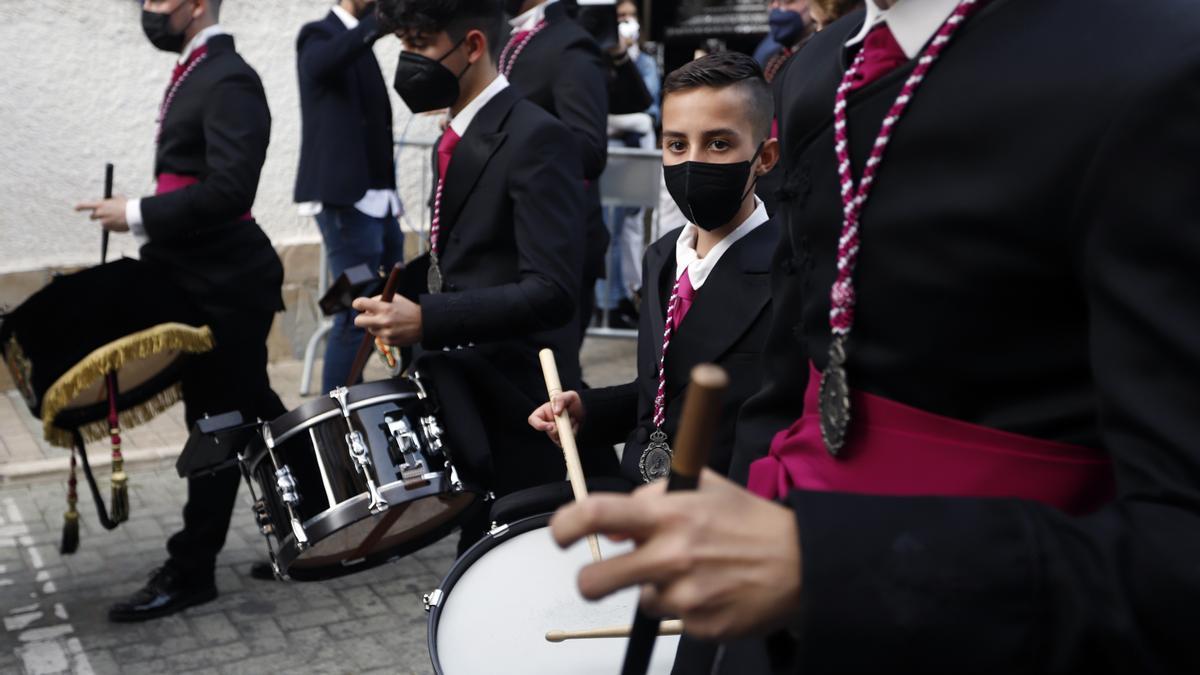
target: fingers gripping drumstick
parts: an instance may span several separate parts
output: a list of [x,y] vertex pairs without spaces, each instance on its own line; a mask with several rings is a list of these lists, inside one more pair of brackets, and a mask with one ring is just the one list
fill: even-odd
[[[355,357],[346,383],[347,387],[352,386],[356,383],[364,368],[371,352],[375,347],[375,336],[368,332],[364,335]],[[400,275],[404,268],[403,263],[397,262],[393,267],[386,281],[381,297],[381,302],[390,303],[393,299]]]
[[[567,468],[568,476],[575,500],[579,501],[587,497],[588,493],[568,412],[565,408],[557,415],[555,420]],[[549,349],[543,349],[538,353],[551,404],[554,398],[563,392],[553,352]],[[587,540],[594,562],[602,560],[597,535],[588,535]]]
[[[666,491],[693,490],[698,486],[701,473],[706,464],[721,411],[721,399],[729,383],[728,374],[718,366],[711,364],[701,364],[693,368],[676,437],[676,446],[672,461],[671,473],[666,487]],[[635,614],[621,675],[646,675],[661,619],[645,614],[639,607]]]

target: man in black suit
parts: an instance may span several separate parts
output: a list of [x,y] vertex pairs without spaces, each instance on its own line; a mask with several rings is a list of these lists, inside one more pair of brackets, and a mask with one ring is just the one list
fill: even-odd
[[511,31],[500,57],[499,70],[522,95],[562,121],[571,131],[578,154],[586,189],[585,210],[575,226],[577,235],[582,233],[586,239],[579,300],[581,332],[591,320],[596,280],[604,277],[609,234],[603,220],[599,194],[599,179],[607,160],[607,116],[609,112],[609,66],[595,41],[568,13],[565,3],[555,0],[505,0],[506,11],[515,17],[510,21]]
[[[589,597],[629,584],[654,584],[649,605],[681,616],[690,632],[715,638],[760,633],[787,626],[794,658],[777,662],[778,673],[1183,673],[1200,671],[1200,645],[1194,638],[1200,604],[1200,415],[1200,280],[1195,271],[1200,255],[1200,92],[1200,7],[1187,0],[1149,0],[1129,22],[1125,3],[1108,0],[1001,0],[957,7],[954,1],[876,2],[819,32],[779,78],[786,226],[776,260],[775,316],[767,363],[768,385],[738,420],[754,441],[735,449],[734,470],[785,498],[788,508],[756,498],[708,473],[696,494],[607,499],[562,514],[553,526],[562,543],[595,529],[632,536],[644,544],[617,572],[607,563],[582,571],[580,584]],[[870,467],[897,445],[916,450],[949,444],[946,463],[1021,464],[1053,450],[1070,459],[1055,471],[985,471],[971,478],[909,455],[891,483],[878,474],[876,489],[859,489],[857,467]],[[845,239],[838,148],[845,149],[856,186],[868,164],[876,176],[856,235]],[[802,448],[803,424],[818,424],[836,441],[843,400],[839,361],[853,390],[845,443],[833,458],[820,439]],[[1019,495],[1056,488],[1054,475],[1076,477],[1097,452],[1109,460],[1108,474],[1074,484],[1075,502]],[[893,435],[894,446],[869,442],[883,431],[871,414],[886,408],[904,432],[913,418],[935,422],[916,444]],[[840,244],[859,244],[851,294],[833,292]],[[944,48],[898,118],[890,111],[929,48]],[[831,312],[854,296],[852,328],[831,355]],[[829,407],[798,409],[821,377]],[[834,126],[837,89],[845,88],[845,144]],[[990,455],[954,437],[988,438],[998,450]],[[893,129],[882,160],[870,160],[884,127]],[[825,488],[810,482],[812,466],[831,471]]]
[[[374,0],[340,0],[323,19],[303,26],[297,40],[297,60],[302,118],[302,144],[294,194],[303,215],[314,215],[324,239],[330,271],[334,278],[350,267],[365,263],[370,269],[389,268],[403,258],[403,239],[397,219],[402,209],[396,192],[391,105],[384,79],[371,47],[382,34]],[[345,384],[364,331],[353,326],[349,311],[337,315],[327,343],[322,378],[325,392]]]
[[[459,400],[442,403],[452,416],[482,417],[483,438],[457,447],[477,451],[480,441],[490,450],[487,486],[498,495],[563,478],[563,457],[550,441],[524,424],[528,411],[546,396],[537,352],[546,346],[554,351],[565,387],[579,386],[578,331],[573,324],[578,298],[578,273],[583,257],[583,243],[577,229],[583,208],[583,182],[570,131],[560,122],[520,96],[496,70],[495,55],[504,24],[498,5],[486,0],[381,0],[381,11],[403,42],[395,88],[413,112],[449,107],[450,121],[434,153],[435,186],[431,252],[408,265],[401,293],[390,305],[368,297],[355,300],[356,323],[394,345],[418,345],[424,353],[415,364],[445,399],[451,378],[468,380]],[[615,455],[610,452],[606,462],[615,470]]]
[[[689,373],[699,363],[714,362],[728,369],[732,385],[723,399],[724,413],[709,466],[723,474],[728,470],[738,408],[761,384],[760,354],[768,331],[770,312],[769,263],[780,231],[753,192],[753,184],[778,161],[778,142],[767,138],[771,125],[772,95],[759,67],[750,57],[730,51],[695,60],[669,75],[664,84],[663,159],[672,195],[684,213],[694,213],[700,222],[670,231],[646,250],[642,269],[648,289],[639,321],[637,379],[624,385],[566,393],[534,411],[528,422],[557,441],[554,416],[565,407],[580,430],[579,442],[612,445],[623,442],[622,473],[637,484],[650,481],[665,467],[655,464],[652,437],[660,431],[668,445],[675,438]],[[691,173],[717,170],[720,179],[704,184],[689,179]],[[664,405],[655,404],[662,377]],[[663,339],[668,322],[672,327],[669,342]],[[686,287],[675,286],[687,276]]]
[[[188,427],[205,414],[238,410],[247,418],[274,418],[285,411],[268,382],[266,338],[275,312],[281,310],[282,266],[270,242],[250,214],[269,140],[271,118],[259,76],[235,50],[233,39],[218,26],[219,0],[147,0],[143,9],[143,29],[156,48],[181,53],[164,100],[155,160],[156,195],[137,199],[115,198],[79,205],[112,232],[132,232],[142,243],[140,257],[175,279],[206,316],[217,343],[214,351],[193,360],[182,381]],[[227,532],[241,475],[235,468],[208,477],[189,479],[183,529],[168,540],[169,561],[154,573],[146,587],[110,609],[110,621],[137,621],[163,616],[215,598],[214,565]]]

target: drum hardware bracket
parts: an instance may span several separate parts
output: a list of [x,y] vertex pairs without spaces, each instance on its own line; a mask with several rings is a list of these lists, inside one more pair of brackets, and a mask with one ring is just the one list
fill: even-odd
[[376,515],[388,509],[389,503],[380,493],[370,470],[372,464],[369,452],[360,432],[353,428],[347,398],[349,389],[345,386],[336,388],[329,393],[329,397],[337,402],[347,425],[348,432],[345,437],[346,443],[357,470],[366,480],[370,500],[368,509],[371,514]]
[[296,507],[300,502],[300,498],[294,478],[288,466],[284,465],[275,471],[278,492],[287,507],[297,548],[303,550],[308,547],[309,541],[303,526],[296,512]]
[[423,595],[422,598],[424,609],[428,613],[432,608],[438,606],[442,600],[443,594],[440,588],[434,590],[431,592]]
[[407,481],[421,478],[424,473],[425,465],[419,456],[420,444],[419,439],[406,418],[402,418],[387,422],[387,429],[395,441],[402,458],[402,462],[399,468],[403,477]]
[[449,474],[451,487],[454,493],[461,493],[464,489],[455,467],[447,460],[444,465],[445,468],[449,470]]
[[265,501],[261,499],[254,501],[253,508],[256,522],[259,527],[260,532],[264,535],[268,535],[273,533],[273,528]]
[[[265,500],[259,497],[254,487],[254,482],[248,469],[247,458],[244,450],[237,452],[237,461],[249,490],[251,498],[255,506],[256,520],[258,516],[258,504],[264,505],[262,512],[266,517]],[[260,521],[260,531],[266,540],[270,562],[277,578],[285,580],[289,578],[279,569],[274,545],[269,534],[274,533],[274,527],[268,520],[268,524],[264,527]],[[269,436],[269,430],[264,426],[265,435]]]
[[486,533],[494,539],[499,539],[506,535],[509,529],[509,524],[496,525],[494,522],[492,528]]
[[442,439],[444,432],[436,418],[430,415],[426,415],[419,418],[420,425],[424,435],[428,441],[431,452],[438,454],[442,454],[444,450],[444,443]]

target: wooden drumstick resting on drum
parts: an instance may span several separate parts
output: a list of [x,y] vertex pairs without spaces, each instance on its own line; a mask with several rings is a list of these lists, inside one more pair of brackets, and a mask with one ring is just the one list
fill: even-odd
[[[630,625],[571,631],[563,630],[553,630],[547,631],[545,638],[548,642],[559,643],[567,640],[582,639],[615,638],[628,638],[632,629]],[[667,620],[660,623],[658,635],[668,636],[683,634],[683,623],[679,620]]]
[[[564,409],[556,417],[555,421],[566,464],[568,476],[575,500],[579,501],[587,497],[588,493],[571,422],[568,412]],[[553,352],[549,349],[543,349],[538,353],[551,404],[556,397],[562,393],[562,387]],[[587,540],[594,563],[602,559],[597,535],[588,535]]]
[[[355,385],[360,377],[372,350],[375,348],[375,336],[368,332],[363,338],[355,357],[346,383],[347,387]],[[397,262],[389,274],[380,298],[382,302],[390,303],[394,297],[395,291],[404,267],[403,263]]]
[[[727,373],[721,367],[711,364],[700,364],[693,368],[678,429],[671,469],[666,488],[667,492],[696,489],[701,473],[707,463],[721,409],[721,400],[729,382]],[[621,675],[645,675],[648,669],[661,619],[646,614],[640,607],[636,610]]]

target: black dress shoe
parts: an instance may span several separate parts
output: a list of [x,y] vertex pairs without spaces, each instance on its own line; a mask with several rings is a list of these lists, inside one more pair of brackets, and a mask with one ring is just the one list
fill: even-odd
[[277,579],[273,567],[269,562],[263,561],[259,561],[251,564],[249,571],[251,577],[257,580],[268,581],[273,581]]
[[109,621],[114,622],[137,622],[166,616],[180,611],[188,607],[211,601],[217,597],[217,589],[212,581],[202,584],[191,583],[177,571],[165,566],[155,570],[146,586],[134,593],[127,601],[113,605],[109,610]]

